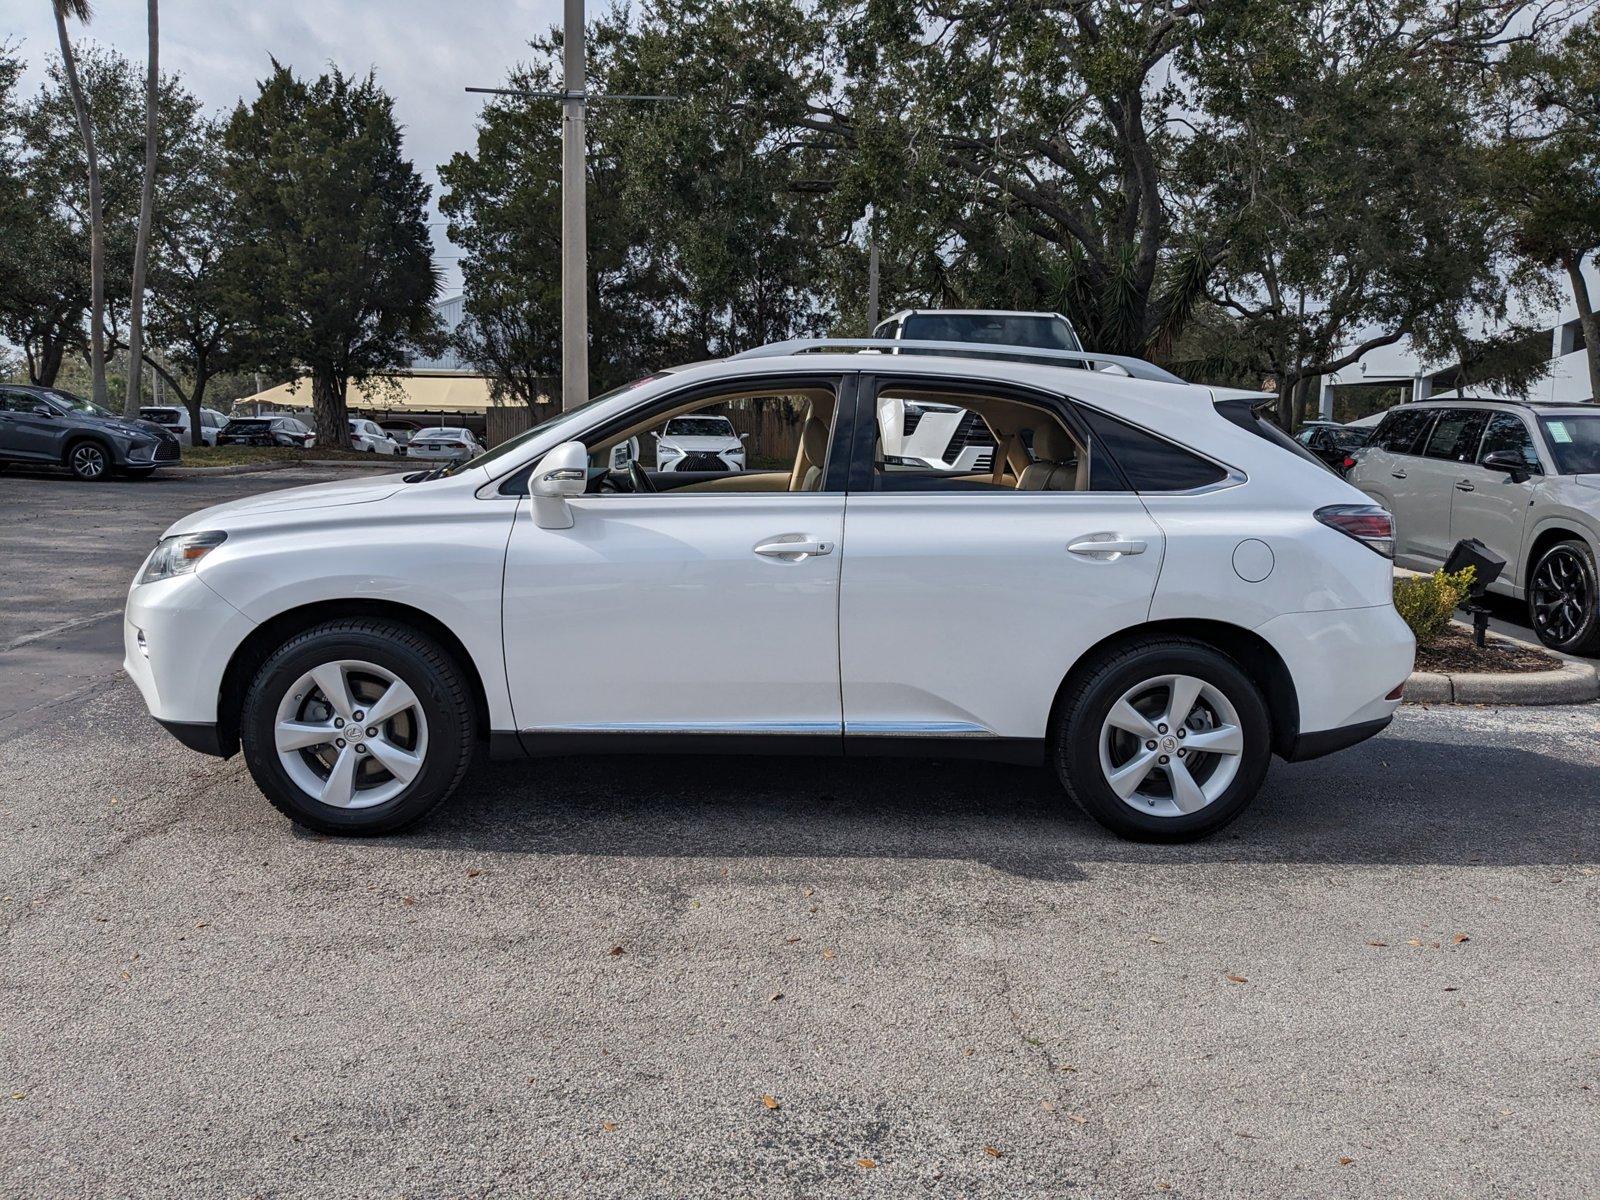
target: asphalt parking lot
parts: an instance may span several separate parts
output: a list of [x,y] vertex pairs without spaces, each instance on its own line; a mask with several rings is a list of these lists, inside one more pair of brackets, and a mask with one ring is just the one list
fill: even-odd
[[1273,771],[1261,803],[1219,840],[1175,849],[1117,843],[1066,805],[1046,773],[989,765],[628,758],[479,765],[451,805],[408,836],[347,842],[295,832],[256,792],[241,764],[190,754],[151,723],[119,666],[117,610],[132,572],[166,522],[198,506],[318,477],[313,472],[91,485],[11,472],[0,477],[0,928],[0,1194],[23,1196],[1408,1196],[1593,1196],[1600,1156],[1600,708],[1406,710],[1386,734],[1343,755]]

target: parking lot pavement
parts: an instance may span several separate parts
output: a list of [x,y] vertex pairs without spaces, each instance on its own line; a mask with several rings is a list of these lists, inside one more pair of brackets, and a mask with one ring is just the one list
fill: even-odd
[[132,686],[104,663],[90,685],[0,726],[0,1195],[1096,1196],[1589,1196],[1600,1173],[1600,1007],[1594,973],[1600,916],[1600,709],[1405,709],[1390,732],[1341,756],[1273,770],[1260,805],[1218,839],[1186,848],[1117,843],[1065,805],[1045,772],[967,763],[610,758],[476,766],[451,805],[408,836],[355,842],[296,833],[256,793],[241,765],[189,754],[150,723]]

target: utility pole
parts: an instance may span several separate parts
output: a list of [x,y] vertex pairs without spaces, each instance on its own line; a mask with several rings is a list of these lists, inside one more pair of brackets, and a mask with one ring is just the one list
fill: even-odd
[[868,206],[868,231],[869,246],[867,303],[867,327],[865,336],[872,337],[879,322],[880,282],[879,251],[875,228],[875,206]]
[[[466,92],[562,101],[562,249],[562,408],[565,412],[589,400],[588,343],[586,191],[586,120],[587,104],[584,0],[565,0],[563,39],[563,90],[558,93],[522,89],[466,87]],[[601,95],[595,99],[631,101],[674,101],[680,97],[659,95]]]
[[562,409],[568,411],[588,401],[587,239],[586,216],[586,73],[584,0],[565,0],[563,47],[562,264]]

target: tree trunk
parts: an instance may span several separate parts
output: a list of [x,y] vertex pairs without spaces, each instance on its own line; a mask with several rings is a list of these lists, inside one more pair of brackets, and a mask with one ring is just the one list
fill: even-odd
[[1600,401],[1600,320],[1596,316],[1582,271],[1582,255],[1576,255],[1564,261],[1572,287],[1585,343],[1585,356],[1587,363],[1592,400]]
[[105,364],[104,227],[100,176],[95,137],[73,50],[66,30],[66,15],[62,5],[58,3],[53,6],[64,67],[86,156],[89,218],[90,222],[91,326],[89,354],[92,380],[91,398],[97,404],[106,406],[108,399]]
[[312,392],[317,446],[326,449],[351,449],[345,392],[347,380],[327,372],[313,371]]
[[124,406],[125,416],[136,416],[142,401],[143,327],[143,309],[150,230],[153,218],[154,191],[158,153],[158,102],[159,98],[158,29],[158,0],[148,0],[148,54],[145,101],[145,156],[133,267],[129,323],[129,357],[128,392]]

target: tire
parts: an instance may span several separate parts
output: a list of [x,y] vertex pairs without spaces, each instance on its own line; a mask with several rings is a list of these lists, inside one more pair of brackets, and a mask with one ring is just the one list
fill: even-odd
[[1529,578],[1528,599],[1529,621],[1540,641],[1546,646],[1564,653],[1579,655],[1600,655],[1600,574],[1594,552],[1583,539],[1571,538],[1553,544],[1540,555]]
[[[1093,819],[1119,836],[1137,841],[1182,842],[1210,836],[1237,818],[1259,792],[1271,761],[1270,719],[1260,691],[1236,662],[1209,645],[1193,638],[1144,638],[1118,648],[1090,664],[1062,698],[1052,732],[1054,765],[1070,797]],[[1177,727],[1159,719],[1193,693],[1186,726]],[[1188,748],[1202,740],[1218,748],[1197,753]],[[1124,799],[1112,782],[1113,774],[1130,798]]]
[[101,443],[91,440],[81,440],[68,446],[65,457],[65,464],[76,480],[88,482],[97,482],[106,479],[110,474],[112,463],[111,455]]
[[[475,744],[475,716],[471,690],[461,665],[434,641],[404,623],[352,618],[324,623],[290,638],[268,658],[249,685],[240,718],[241,743],[247,765],[257,785],[279,811],[303,827],[330,834],[357,836],[393,833],[421,819],[455,791],[471,760]],[[397,682],[410,691],[403,708],[381,718],[377,737],[368,737],[361,724],[373,719],[365,712]],[[278,730],[283,722],[290,723],[285,733],[306,742],[301,748],[279,749]],[[330,705],[323,683],[335,689],[342,683],[349,694]]]

